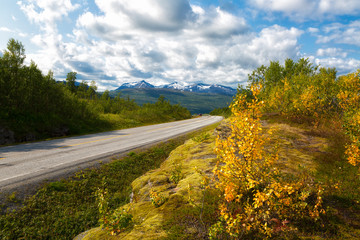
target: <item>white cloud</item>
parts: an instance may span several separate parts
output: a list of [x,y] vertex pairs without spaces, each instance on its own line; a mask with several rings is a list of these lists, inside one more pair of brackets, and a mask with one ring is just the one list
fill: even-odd
[[323,27],[323,34],[319,33],[317,36],[317,43],[328,43],[332,42],[360,46],[360,21],[358,20],[352,22],[348,24],[333,23]]
[[13,30],[6,27],[0,27],[0,32],[10,33],[14,34],[14,33],[21,37],[27,37],[27,34],[19,31],[20,30],[15,29],[17,30]]
[[149,0],[145,1],[139,0],[134,0],[130,1],[124,0],[108,0],[110,1],[95,0],[96,3],[99,9],[105,14],[98,16],[90,12],[87,12],[80,16],[77,22],[77,25],[86,29],[93,34],[97,36],[101,36],[109,40],[126,39],[131,38],[133,35],[157,32],[175,32],[183,29],[192,17],[192,11],[188,1],[186,0],[174,0],[170,1],[166,0]]
[[311,10],[315,7],[314,4],[317,1],[305,0],[294,0],[290,1],[286,0],[254,0],[256,1],[252,1],[254,5],[261,9],[267,9],[273,11],[285,12],[290,14],[291,13],[305,13]]
[[18,35],[23,38],[28,37],[28,34],[26,33],[18,32]]
[[73,5],[70,0],[29,0],[25,2],[21,1],[16,2],[20,7],[21,10],[25,13],[29,20],[38,24],[45,30],[49,32],[50,31],[54,31],[56,28],[56,21],[61,19],[65,16],[68,16],[68,13],[80,7],[80,5],[78,4]]
[[53,69],[54,74],[57,75],[63,74],[64,70],[71,70],[70,65],[66,63],[66,50],[62,35],[58,33],[57,22],[68,16],[69,13],[80,7],[80,5],[78,4],[73,5],[70,0],[29,0],[25,1],[18,1],[17,4],[31,22],[37,24],[42,31],[31,37],[30,41],[40,48],[39,52],[27,54],[27,61],[34,60],[43,71],[46,72]]
[[96,1],[99,7],[104,14],[97,16],[90,12],[87,12],[80,16],[77,22],[78,27],[85,29],[94,35],[100,37],[115,41],[123,39],[130,39],[138,35],[145,36],[153,36],[154,32],[159,35],[181,34],[183,30],[192,37],[197,37],[201,35],[205,37],[225,38],[234,35],[246,32],[248,28],[245,19],[231,14],[218,8],[211,8],[206,11],[199,6],[189,5],[188,1],[184,0],[175,0],[171,1],[163,0],[151,0],[138,4],[140,0],[134,1],[128,1],[124,0],[116,1]]
[[[48,15],[56,8],[44,1],[35,2],[34,0],[27,4],[19,3],[23,10],[32,21],[40,25],[43,31],[33,36],[30,41],[43,49],[37,53],[28,55],[29,59],[33,59],[44,71],[53,70],[56,76],[65,76],[68,71],[76,71],[84,79],[97,81],[100,90],[115,88],[125,82],[129,82],[145,79],[151,83],[157,85],[172,81],[219,83],[236,87],[239,83],[247,80],[247,75],[255,68],[272,60],[282,61],[288,58],[297,58],[300,54],[298,39],[304,32],[296,28],[287,28],[277,25],[264,28],[258,33],[252,32],[244,18],[214,7],[205,8],[195,5],[191,5],[185,0],[169,0],[127,1],[123,0],[95,1],[100,10],[97,14],[85,10],[78,18],[71,34],[67,33],[68,42],[64,42],[64,37],[57,30],[57,23],[71,11],[77,8],[77,5],[65,4],[59,12],[52,16]],[[70,1],[62,0],[64,4]]]
[[13,32],[13,31],[6,27],[0,27],[0,31],[7,32]]
[[250,49],[255,49],[262,54],[258,57],[262,57],[261,58],[260,62],[264,63],[270,60],[277,60],[282,61],[288,58],[296,58],[299,54],[300,46],[299,48],[297,40],[303,33],[303,31],[293,27],[289,29],[287,29],[278,25],[273,26],[268,28],[263,29],[260,33],[259,37],[253,40],[252,44],[250,45]]
[[203,44],[199,44],[197,47],[197,51],[196,64],[198,68],[212,67],[217,67],[218,63],[219,65],[219,60],[220,54],[219,49],[211,47],[211,46]]
[[316,55],[319,56],[324,56],[335,57],[339,57],[346,58],[347,57],[347,53],[343,50],[338,48],[328,48],[324,49],[320,48],[319,50],[318,48]]
[[[136,78],[149,77],[148,81],[154,84],[166,81],[183,81],[187,82],[202,81],[233,83],[239,81],[239,76],[230,74],[235,71],[230,68],[238,68],[238,66],[227,66],[226,59],[223,53],[235,43],[232,37],[248,35],[249,28],[244,19],[224,11],[219,8],[213,8],[205,9],[199,6],[189,5],[188,1],[167,1],[166,9],[162,0],[151,0],[150,4],[155,7],[150,15],[146,15],[143,9],[134,7],[137,4],[127,1],[118,1],[117,5],[112,2],[100,1],[96,3],[104,14],[98,15],[88,12],[81,15],[77,22],[77,28],[74,33],[78,39],[91,38],[91,35],[102,39],[92,46],[88,45],[89,49],[101,59],[104,72],[119,79],[119,84],[130,79],[136,80]],[[106,58],[95,50],[103,39],[109,42],[107,49],[113,49],[105,52]],[[138,17],[139,13],[143,13],[149,19],[147,25]],[[117,50],[119,54],[112,54]],[[163,23],[171,23],[166,25]]]
[[345,0],[347,1],[341,0],[321,0],[318,4],[320,13],[332,15],[346,15],[344,14],[351,15],[355,15],[359,14],[360,10],[360,1],[358,0]]
[[249,28],[244,18],[238,17],[220,9],[219,7],[210,9],[206,12],[202,9],[194,6],[193,9],[195,10],[194,14],[197,14],[197,20],[193,23],[186,29],[190,34],[195,35],[201,34],[203,36],[209,38],[227,38],[232,35],[236,35],[245,33]]
[[309,27],[307,30],[309,33],[314,34],[318,33],[319,31],[319,29],[317,28]]
[[358,16],[360,12],[360,0],[346,0],[348,1],[340,0],[291,0],[293,1],[285,0],[258,0],[252,1],[248,0],[249,4],[256,7],[258,9],[267,12],[279,12],[288,17],[296,21],[316,20],[336,17],[337,16],[347,15]]
[[337,69],[338,73],[338,75],[342,75],[347,74],[347,73],[356,71],[356,69],[358,69],[360,65],[360,60],[352,58],[339,58],[332,57],[328,58],[317,58],[313,61],[318,65],[320,65],[324,67],[334,67]]

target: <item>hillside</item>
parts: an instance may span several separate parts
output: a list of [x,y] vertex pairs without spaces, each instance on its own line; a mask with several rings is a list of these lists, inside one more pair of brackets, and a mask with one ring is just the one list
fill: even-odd
[[158,98],[162,95],[173,104],[179,104],[184,107],[188,109],[192,114],[207,113],[217,108],[227,107],[232,102],[233,96],[229,95],[210,93],[196,93],[188,91],[183,91],[171,89],[159,88],[127,88],[114,91],[110,91],[110,96],[115,97],[119,93],[122,98],[127,98],[134,99],[137,104],[141,105],[145,103],[152,103],[156,102]]
[[[120,239],[207,239],[210,226],[215,224],[218,217],[217,203],[219,200],[218,193],[214,187],[215,182],[211,182],[213,178],[213,170],[216,165],[217,159],[214,153],[216,135],[226,137],[229,133],[228,123],[224,123],[215,130],[210,131],[193,138],[173,151],[160,168],[148,172],[132,182],[132,202],[118,208],[119,212],[125,210],[132,215],[133,225],[117,235],[111,236],[109,232],[99,227],[90,230],[78,236],[75,240]],[[359,205],[353,200],[345,204],[343,191],[349,192],[349,185],[354,179],[355,175],[352,169],[345,163],[328,162],[326,169],[321,165],[324,160],[336,152],[334,138],[324,133],[320,136],[318,131],[311,132],[300,127],[285,123],[275,117],[270,117],[267,121],[263,121],[264,132],[273,131],[271,144],[278,144],[279,160],[276,166],[290,178],[296,178],[302,175],[313,181],[322,181],[327,193],[323,196],[328,213],[321,221],[311,225],[297,224],[297,229],[282,230],[274,235],[281,238],[286,236],[292,239],[318,239],[356,239],[360,234],[358,227],[360,223]],[[349,175],[329,173],[329,169],[339,169],[343,168]],[[157,193],[157,198],[161,203],[158,208],[154,203],[153,191]],[[174,183],[174,176],[178,177],[179,181]],[[250,239],[262,239],[253,235]],[[338,183],[343,180],[341,187]],[[205,182],[210,180],[210,185]],[[358,183],[353,185],[358,187]]]

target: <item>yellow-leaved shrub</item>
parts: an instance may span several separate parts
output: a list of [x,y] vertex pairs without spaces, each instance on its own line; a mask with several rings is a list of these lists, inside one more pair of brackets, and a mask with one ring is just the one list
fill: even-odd
[[346,145],[346,150],[345,152],[348,162],[354,166],[359,165],[360,161],[360,69],[355,73],[351,73],[345,76],[340,77],[338,81],[339,85],[339,93],[336,95],[339,100],[339,104],[342,109],[343,113],[343,118],[345,131],[350,136],[351,143]]
[[275,146],[272,150],[264,150],[269,138],[264,134],[260,118],[264,102],[258,99],[261,88],[260,84],[251,85],[252,99],[247,100],[245,95],[238,94],[231,107],[234,116],[230,118],[231,135],[226,138],[218,137],[215,151],[219,160],[214,172],[218,181],[216,186],[222,193],[222,200],[219,204],[220,220],[210,228],[210,239],[217,239],[225,236],[237,239],[246,236],[263,238],[291,230],[295,230],[295,223],[304,218],[316,221],[324,211],[322,207],[322,189],[305,177],[291,181],[284,176],[275,166],[278,157]]

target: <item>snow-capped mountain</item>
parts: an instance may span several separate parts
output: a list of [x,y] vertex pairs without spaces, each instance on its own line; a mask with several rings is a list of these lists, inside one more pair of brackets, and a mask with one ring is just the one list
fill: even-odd
[[159,86],[155,86],[146,82],[147,81],[141,80],[143,81],[130,83],[125,83],[122,85],[117,89],[115,90],[119,90],[129,88],[144,88],[171,89],[183,91],[187,91],[197,93],[212,93],[230,95],[235,95],[237,91],[237,90],[230,87],[214,84],[210,85],[201,83],[189,85],[182,83],[175,82],[167,85]]
[[155,88],[155,86],[143,80],[139,82],[126,83],[122,84],[119,88],[115,89],[117,90],[125,89],[130,88]]
[[185,90],[187,87],[187,85],[176,82],[173,82],[173,83],[166,85],[160,86],[160,88],[172,89],[181,90]]
[[232,95],[236,94],[237,90],[230,87],[214,84],[210,85],[201,83],[189,85],[184,85],[177,83],[173,83],[168,85],[163,86],[163,88],[174,89],[180,90],[193,92],[200,93],[216,93],[221,94]]

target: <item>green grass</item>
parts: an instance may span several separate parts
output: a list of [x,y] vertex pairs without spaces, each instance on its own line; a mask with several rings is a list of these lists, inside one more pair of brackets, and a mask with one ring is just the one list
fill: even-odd
[[0,239],[71,239],[78,234],[87,229],[98,225],[98,220],[99,216],[97,204],[94,192],[102,185],[103,180],[105,181],[111,197],[109,204],[110,208],[114,209],[128,202],[131,191],[130,183],[136,178],[151,169],[159,167],[161,162],[165,160],[171,150],[183,142],[183,139],[178,139],[155,147],[145,152],[139,153],[132,152],[126,157],[122,159],[118,159],[108,164],[103,165],[98,169],[92,169],[78,172],[73,178],[47,184],[38,191],[37,194],[24,202],[24,206],[20,209],[2,214],[0,217]]
[[[0,216],[0,239],[72,239],[78,234],[93,227],[98,226],[99,212],[95,194],[96,190],[102,187],[105,182],[110,197],[108,202],[110,209],[115,209],[129,202],[132,189],[131,184],[136,178],[142,175],[151,169],[158,168],[163,161],[167,158],[171,151],[181,144],[187,139],[193,137],[199,133],[215,127],[215,124],[198,131],[158,145],[144,152],[137,153],[133,152],[129,153],[127,157],[120,159],[115,159],[111,162],[103,165],[99,168],[88,169],[83,171],[79,171],[74,177],[55,182],[45,184],[36,194],[23,202],[23,207],[16,210],[12,210],[6,211],[4,208],[8,205],[6,202],[1,205],[3,212]],[[8,203],[11,203],[16,198],[16,194],[9,194]]]
[[324,203],[328,209],[327,219],[326,220],[330,230],[335,232],[333,238],[340,239],[358,239],[360,236],[360,181],[359,168],[353,166],[347,162],[344,156],[344,145],[347,141],[346,136],[338,132],[333,130],[331,135],[327,137],[330,143],[328,149],[325,154],[323,154],[316,158],[318,165],[316,174],[316,178],[326,186],[326,193],[324,197]]

